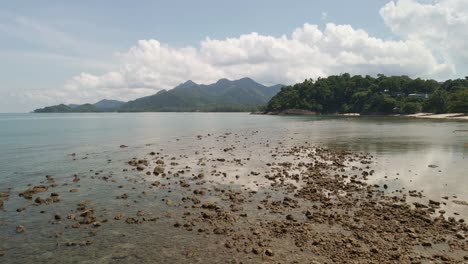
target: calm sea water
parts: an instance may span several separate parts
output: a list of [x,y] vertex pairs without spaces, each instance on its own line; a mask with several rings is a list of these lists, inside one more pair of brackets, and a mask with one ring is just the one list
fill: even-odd
[[[147,146],[165,151],[170,155],[186,153],[199,144],[195,138],[199,135],[229,133],[248,134],[257,131],[264,139],[291,145],[310,144],[321,145],[329,148],[368,152],[375,157],[375,174],[368,181],[382,185],[387,184],[389,194],[397,189],[414,190],[423,190],[426,199],[440,199],[445,196],[464,201],[468,201],[468,122],[384,117],[342,117],[320,116],[289,117],[252,115],[241,113],[105,113],[101,114],[0,114],[0,191],[11,189],[11,198],[5,205],[5,211],[0,213],[0,236],[14,239],[0,242],[0,247],[12,252],[6,260],[15,263],[15,257],[24,256],[30,261],[34,255],[38,261],[50,258],[36,243],[41,242],[41,232],[29,232],[28,237],[18,240],[13,227],[19,222],[38,227],[42,222],[29,215],[16,213],[15,209],[24,205],[24,199],[17,197],[17,193],[24,190],[30,184],[38,184],[45,179],[45,175],[52,175],[57,179],[71,179],[73,174],[85,175],[90,169],[121,172],[126,160],[148,152]],[[83,183],[82,189],[89,189],[76,194],[82,199],[93,198],[104,207],[111,207],[111,201],[100,199],[100,186],[87,186]],[[467,206],[449,203],[444,208],[449,214],[456,212],[466,219],[468,215]],[[80,162],[73,162],[70,153],[75,153]],[[124,152],[120,147],[121,143],[129,146]],[[66,197],[64,203],[56,206],[67,206]],[[20,255],[21,249],[29,253]],[[187,237],[180,236],[181,241]],[[46,228],[42,232],[50,232]],[[255,148],[256,142],[251,142]]]
[[[450,190],[464,196],[468,185],[468,122],[379,117],[338,117],[316,116],[296,117],[263,116],[240,113],[131,113],[127,114],[107,113],[105,114],[0,114],[0,184],[4,186],[20,181],[27,181],[36,174],[46,173],[50,174],[67,166],[59,162],[64,159],[64,154],[83,152],[112,154],[122,144],[134,146],[141,146],[148,143],[155,144],[176,138],[191,137],[201,134],[224,132],[258,131],[271,139],[282,139],[288,141],[307,141],[331,147],[370,152],[376,156],[382,174],[392,174],[396,171],[404,172],[413,171],[410,176],[401,175],[402,181],[408,176],[416,186],[443,191]],[[428,168],[429,164],[438,165],[437,169]]]

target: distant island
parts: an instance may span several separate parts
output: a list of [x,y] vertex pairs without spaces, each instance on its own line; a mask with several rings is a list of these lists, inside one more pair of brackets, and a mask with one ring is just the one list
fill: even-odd
[[283,85],[266,86],[256,82],[249,78],[243,78],[238,80],[221,79],[215,83],[207,85],[199,84],[192,81],[188,81],[169,90],[162,90],[153,95],[127,102],[123,102],[114,100],[102,100],[94,104],[70,105],[61,104],[42,108],[34,110],[34,113],[73,113],[96,112],[193,112],[197,111],[204,112],[247,112],[256,111],[261,107],[267,104],[272,97],[278,93]]
[[268,102],[264,113],[297,113],[338,114],[355,113],[371,115],[412,114],[423,112],[440,114],[445,113],[468,113],[468,78],[451,80],[440,82],[433,80],[413,79],[406,76],[392,76],[378,75],[377,77],[354,75],[347,74],[330,76],[326,78],[320,78],[316,80],[308,79],[301,83],[283,87],[280,92]]

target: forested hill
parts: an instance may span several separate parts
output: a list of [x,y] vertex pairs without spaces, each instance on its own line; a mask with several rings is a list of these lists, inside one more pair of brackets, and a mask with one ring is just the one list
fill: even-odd
[[163,90],[153,95],[141,98],[124,103],[119,101],[103,100],[95,104],[71,105],[59,105],[51,106],[35,110],[34,113],[48,113],[101,112],[137,112],[186,111],[203,111],[207,112],[226,111],[226,112],[233,111],[238,112],[243,111],[247,112],[252,111],[257,111],[259,107],[265,106],[272,97],[279,92],[283,85],[265,86],[256,82],[249,78],[243,78],[238,80],[233,80],[221,79],[215,83],[209,85],[197,84],[191,81],[188,81],[170,90]]
[[153,111],[204,111],[208,112],[215,111],[256,111],[258,107],[266,105],[269,100],[281,89],[282,85],[276,85],[269,87],[260,84],[249,78],[244,78],[237,80],[233,80],[221,79],[215,83],[209,85],[197,84],[191,81],[188,81],[168,91],[163,90],[154,95],[134,100],[122,105],[118,111],[130,112]]
[[343,74],[315,80],[310,79],[298,84],[283,87],[279,93],[273,97],[267,105],[266,110],[272,112],[279,112],[290,109],[301,109],[321,113],[350,113],[373,114],[410,114],[419,112],[444,113],[468,113],[468,77],[464,79],[448,80],[444,82],[438,82],[434,80],[412,79],[406,76],[390,76],[378,75],[377,77]]

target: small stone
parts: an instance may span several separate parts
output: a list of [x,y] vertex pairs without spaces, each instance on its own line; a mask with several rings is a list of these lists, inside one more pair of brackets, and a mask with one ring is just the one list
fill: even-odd
[[269,256],[274,256],[274,252],[270,249],[266,249],[265,252],[266,255]]
[[286,216],[286,219],[290,221],[295,221],[295,218],[291,215],[290,214]]
[[160,166],[156,166],[153,171],[154,174],[156,175],[163,174],[164,172],[164,168]]
[[114,217],[115,220],[119,220],[123,219],[124,216],[125,215],[120,213],[118,214]]
[[130,217],[126,219],[126,223],[129,224],[137,224],[138,222],[135,218],[131,217]]
[[16,226],[16,232],[19,233],[23,233],[25,231],[25,227],[23,225],[20,225]]

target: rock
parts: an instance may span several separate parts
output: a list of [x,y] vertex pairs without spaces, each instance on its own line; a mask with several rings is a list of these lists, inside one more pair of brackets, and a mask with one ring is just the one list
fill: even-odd
[[23,233],[25,231],[25,227],[23,225],[20,225],[16,226],[16,232],[19,233]]
[[129,146],[125,145],[120,145],[120,148],[127,148]]
[[427,166],[430,168],[436,168],[439,166],[431,164]]
[[138,220],[134,219],[136,218],[130,217],[126,219],[126,223],[129,224],[137,224],[138,222]]
[[159,187],[161,183],[159,181],[155,181],[150,185],[157,187]]
[[286,217],[287,220],[291,221],[295,221],[295,218],[291,215],[289,213]]
[[20,197],[24,197],[26,199],[32,199],[32,195],[38,193],[47,191],[48,187],[43,185],[39,185],[41,186],[35,186],[32,188],[28,189],[24,191],[19,194]]
[[127,199],[128,198],[128,194],[126,193],[123,194],[119,197],[122,199]]
[[47,202],[42,198],[40,197],[38,197],[33,201],[38,204],[43,204]]
[[156,175],[163,174],[165,170],[164,169],[164,168],[160,166],[156,166],[153,171],[154,174]]
[[75,193],[79,191],[79,189],[75,188],[73,189],[69,189],[71,190],[68,192]]
[[425,247],[431,247],[432,245],[432,243],[428,242],[422,242],[421,245]]
[[223,228],[217,227],[213,230],[213,233],[219,235],[227,233],[225,232],[227,231]]
[[57,220],[61,220],[62,218],[62,216],[61,215],[57,213],[57,214],[54,215],[54,219]]
[[425,205],[417,202],[414,202],[413,205],[417,208],[427,208],[429,207]]
[[270,256],[274,256],[274,252],[270,249],[266,249],[265,252],[266,255],[272,257]]
[[124,214],[118,213],[120,214],[118,214],[113,218],[116,220],[120,220],[124,218]]

